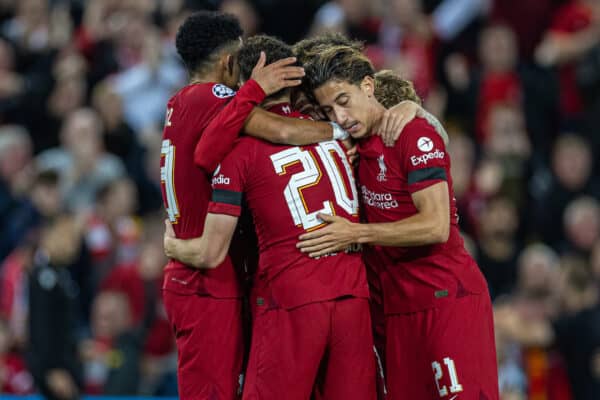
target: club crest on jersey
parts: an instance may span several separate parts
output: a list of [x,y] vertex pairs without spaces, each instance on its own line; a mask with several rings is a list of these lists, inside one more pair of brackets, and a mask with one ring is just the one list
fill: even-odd
[[417,146],[420,151],[425,152],[430,152],[433,148],[434,144],[432,139],[428,137],[420,137],[417,142]]
[[384,161],[384,155],[382,155],[378,157],[378,163],[380,171],[379,172],[377,176],[377,180],[380,182],[386,181],[386,176],[387,168]]
[[231,97],[235,95],[235,91],[228,87],[222,84],[215,84],[212,88],[212,93],[218,98],[226,98]]

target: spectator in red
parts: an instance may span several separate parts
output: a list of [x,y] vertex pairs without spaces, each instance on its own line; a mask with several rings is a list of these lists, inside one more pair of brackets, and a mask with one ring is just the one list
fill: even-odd
[[112,291],[126,294],[132,314],[133,324],[139,324],[143,322],[145,306],[149,300],[145,288],[145,282],[154,282],[156,292],[151,293],[156,297],[156,318],[152,324],[144,343],[143,358],[144,375],[147,390],[157,386],[167,371],[165,362],[173,354],[174,346],[171,326],[168,322],[162,301],[162,296],[159,295],[162,284],[163,269],[166,259],[162,250],[163,224],[162,218],[150,216],[143,221],[143,229],[144,233],[139,256],[134,263],[115,266],[100,286],[102,291]]
[[583,101],[575,77],[575,69],[576,63],[587,51],[600,42],[600,24],[596,21],[600,15],[600,4],[594,0],[572,0],[557,10],[551,25],[535,52],[535,59],[542,66],[559,66],[560,88],[560,107],[563,118],[570,120],[579,118],[583,110]]
[[471,67],[465,55],[457,53],[452,54],[445,60],[444,71],[448,94],[448,113],[450,117],[456,118],[463,123],[465,128],[473,131],[479,145],[485,145],[488,139],[486,127],[490,112],[494,106],[499,103],[513,106],[521,109],[524,114],[526,129],[529,133],[535,149],[543,154],[548,147],[548,138],[554,136],[553,119],[549,117],[556,107],[557,95],[552,77],[543,71],[535,70],[519,61],[516,34],[506,25],[495,23],[487,26],[480,32],[478,51],[478,65]]
[[137,203],[137,190],[129,178],[121,178],[112,181],[103,186],[97,194],[96,206],[87,221],[86,243],[91,253],[95,267],[103,269],[98,271],[98,283],[114,265],[131,263],[137,259],[140,236],[140,227],[134,216]]
[[33,380],[26,368],[25,362],[20,354],[12,351],[12,339],[8,325],[6,321],[0,318],[0,394],[4,393],[16,395],[24,395],[31,394],[34,388],[33,384]]
[[437,54],[437,39],[429,24],[429,17],[425,14],[422,0],[395,0],[390,2],[389,11],[382,27],[379,40],[383,53],[381,58],[376,52],[367,52],[375,64],[398,72],[402,78],[410,81],[414,84],[417,94],[427,102],[428,95],[435,87],[435,78],[434,73]]

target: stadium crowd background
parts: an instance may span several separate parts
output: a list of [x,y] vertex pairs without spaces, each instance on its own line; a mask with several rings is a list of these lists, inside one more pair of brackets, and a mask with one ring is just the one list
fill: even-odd
[[[391,69],[413,82],[427,109],[440,118],[449,132],[453,180],[465,240],[487,278],[496,309],[499,379],[503,399],[561,400],[584,399],[577,391],[587,385],[600,385],[600,164],[600,1],[594,0],[232,0],[0,0],[0,393],[27,394],[36,391],[34,384],[67,387],[69,379],[83,381],[83,394],[176,395],[174,345],[160,298],[160,280],[165,259],[162,250],[162,211],[159,164],[162,127],[167,99],[188,80],[173,45],[177,27],[191,11],[204,8],[220,9],[238,15],[247,35],[262,32],[293,42],[314,34],[337,30],[366,43],[366,51],[378,69]],[[519,323],[523,321],[555,324],[551,340],[539,342]]]

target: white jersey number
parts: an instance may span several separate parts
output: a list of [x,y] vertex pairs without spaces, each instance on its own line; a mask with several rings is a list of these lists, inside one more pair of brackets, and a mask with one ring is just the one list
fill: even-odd
[[[458,382],[458,378],[455,365],[453,360],[448,357],[443,358],[443,362],[446,366],[448,370],[450,379],[451,386],[449,388],[450,393],[454,394],[463,391],[462,385]],[[437,387],[440,397],[444,397],[448,395],[448,388],[444,385],[440,386],[440,381],[443,376],[442,366],[438,361],[432,362],[432,366]]]
[[162,141],[161,153],[161,157],[164,157],[164,163],[160,170],[161,178],[161,183],[164,184],[166,197],[165,195],[166,209],[169,220],[173,223],[177,223],[179,216],[179,212],[174,183],[174,172],[175,150],[175,146],[171,144],[170,140],[167,139]]
[[[292,175],[284,191],[284,195],[295,225],[300,226],[306,230],[311,230],[323,224],[317,217],[317,213],[334,214],[334,207],[330,200],[323,201],[321,209],[311,212],[309,211],[303,195],[303,190],[316,185],[321,181],[322,172],[314,156],[310,151],[301,149],[297,147],[293,147],[270,156],[276,173],[282,175],[287,173],[286,168],[300,162],[304,170]],[[336,141],[327,141],[319,144],[316,148],[316,152],[322,162],[331,183],[337,205],[353,216],[358,213],[358,198],[351,167],[345,155],[344,151]],[[341,161],[345,175],[350,185],[350,191],[346,186],[339,167],[334,156],[336,154]]]

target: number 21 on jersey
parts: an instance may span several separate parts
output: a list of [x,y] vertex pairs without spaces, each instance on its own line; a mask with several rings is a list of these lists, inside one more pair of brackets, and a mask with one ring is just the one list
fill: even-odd
[[443,368],[441,364],[437,361],[432,361],[432,367],[434,374],[436,384],[440,397],[444,397],[448,395],[448,389],[451,394],[459,393],[459,392],[463,391],[463,386],[459,383],[455,365],[454,360],[446,356],[443,360],[444,365],[447,367],[451,385],[448,388],[445,384],[440,386],[441,382],[440,382],[443,377]]
[[[322,177],[322,172],[312,152],[298,147],[293,147],[270,156],[276,173],[282,175],[287,173],[286,168],[293,164],[300,163],[304,170],[293,174],[284,190],[284,196],[295,225],[301,226],[306,230],[314,229],[324,223],[316,216],[321,213],[334,215],[334,207],[331,200],[324,200],[321,209],[311,212],[309,211],[303,194],[303,190],[319,184]],[[358,201],[357,192],[351,168],[344,151],[337,141],[320,142],[315,148],[316,153],[324,166],[332,186],[336,204],[351,215],[356,215],[358,211]],[[342,165],[344,173],[350,186],[349,191],[344,182],[344,179],[334,156],[336,154]]]

